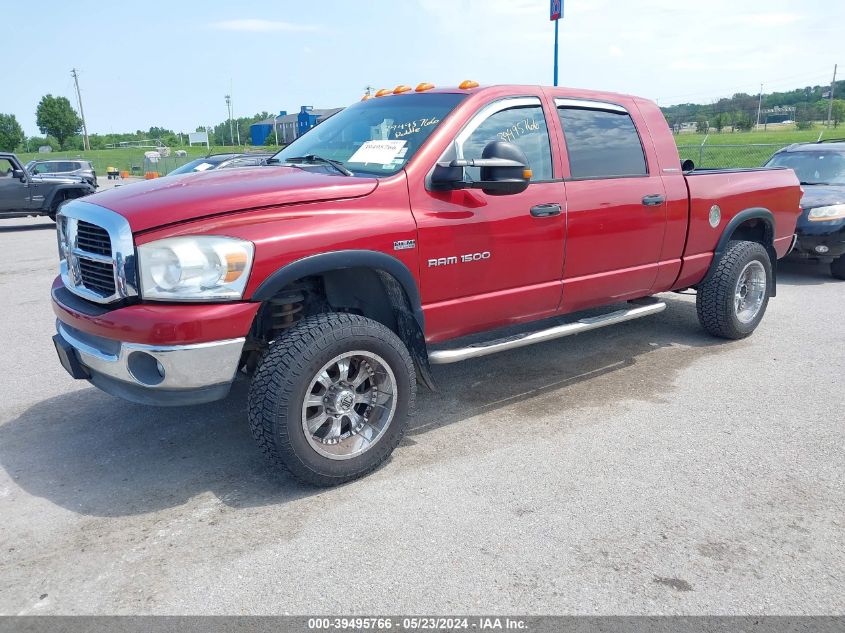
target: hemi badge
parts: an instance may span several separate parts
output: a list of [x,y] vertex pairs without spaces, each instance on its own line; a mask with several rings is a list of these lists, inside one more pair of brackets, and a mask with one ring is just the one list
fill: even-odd
[[411,249],[415,248],[415,240],[411,239],[412,240],[406,240],[394,241],[394,250],[402,250]]

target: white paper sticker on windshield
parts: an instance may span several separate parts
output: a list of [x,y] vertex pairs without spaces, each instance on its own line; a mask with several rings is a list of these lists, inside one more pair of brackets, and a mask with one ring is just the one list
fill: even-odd
[[204,162],[194,167],[194,171],[203,171],[208,170],[208,169],[213,167],[213,164],[205,162]]
[[351,163],[373,163],[385,165],[391,163],[408,142],[404,140],[380,140],[378,141],[366,141],[358,149],[347,161]]

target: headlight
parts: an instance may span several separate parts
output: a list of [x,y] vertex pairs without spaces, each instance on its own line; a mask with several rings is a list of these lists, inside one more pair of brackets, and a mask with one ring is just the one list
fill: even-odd
[[834,205],[817,207],[810,209],[808,216],[809,221],[824,221],[845,218],[845,204],[838,204]]
[[191,301],[236,300],[241,298],[248,280],[254,253],[254,246],[251,242],[229,237],[209,236],[189,236],[164,239],[139,246],[138,253],[142,298],[163,301]]

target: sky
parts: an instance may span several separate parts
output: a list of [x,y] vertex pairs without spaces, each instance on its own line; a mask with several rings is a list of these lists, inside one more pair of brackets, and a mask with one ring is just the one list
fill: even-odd
[[[276,0],[250,1],[184,0],[104,3],[85,0],[33,3],[2,0],[6,60],[0,67],[0,112],[15,114],[27,135],[36,135],[35,110],[39,99],[46,93],[65,96],[77,107],[70,70],[77,67],[89,133],[124,132],[158,126],[186,132],[227,119],[225,94],[231,94],[236,117],[262,112],[298,111],[302,104],[322,108],[344,106],[361,98],[366,86],[380,88],[426,81],[445,87],[470,78],[483,84],[514,83],[551,85],[553,78],[553,24],[549,20],[549,0]],[[707,102],[738,92],[776,91],[830,82],[835,62],[845,79],[845,48],[842,44],[845,4],[840,0],[710,0],[701,3],[678,0],[566,0],[560,28],[559,85],[631,93],[657,100],[662,105],[684,102]]]

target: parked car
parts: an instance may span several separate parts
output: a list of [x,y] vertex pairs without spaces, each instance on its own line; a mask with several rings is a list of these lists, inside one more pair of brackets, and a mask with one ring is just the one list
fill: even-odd
[[55,220],[57,211],[64,202],[87,195],[94,192],[94,188],[80,176],[57,174],[32,174],[25,169],[14,154],[0,152],[0,218],[46,215]]
[[98,188],[97,176],[93,165],[90,161],[77,159],[43,160],[37,159],[28,162],[25,167],[28,173],[35,175],[66,176],[78,176],[95,188]]
[[[247,416],[253,435],[270,460],[312,484],[333,485],[361,476],[385,461],[404,435],[417,381],[435,387],[431,365],[465,360],[656,314],[667,305],[654,294],[696,288],[700,325],[714,336],[740,340],[755,331],[776,288],[774,264],[792,245],[801,192],[794,173],[784,167],[683,172],[674,139],[658,106],[642,98],[594,91],[526,86],[481,87],[470,81],[455,89],[403,88],[349,106],[291,143],[263,169],[183,175],[177,187],[165,178],[110,191],[68,204],[59,215],[60,273],[51,290],[58,331],[54,339],[60,361],[73,378],[86,379],[106,392],[135,402],[172,405],[212,401],[226,396],[235,377],[251,378]],[[516,324],[534,330],[503,334],[498,329]],[[588,309],[593,313],[563,322],[560,317]],[[519,370],[503,364],[503,375]],[[484,341],[460,339],[472,333]]]
[[845,280],[845,138],[834,141],[792,144],[773,155],[766,165],[788,167],[794,170],[804,190],[801,203],[802,212],[797,225],[797,242],[793,252],[794,256],[830,264],[831,273],[835,278]]
[[268,153],[227,153],[223,154],[216,154],[193,160],[169,172],[167,176],[207,171],[221,169],[245,167],[265,165],[267,161],[272,155]]

